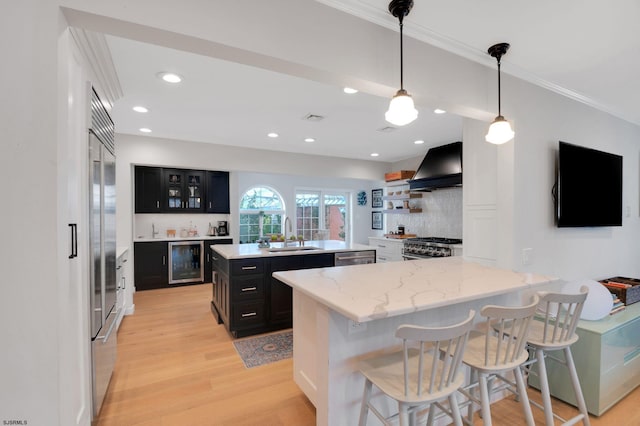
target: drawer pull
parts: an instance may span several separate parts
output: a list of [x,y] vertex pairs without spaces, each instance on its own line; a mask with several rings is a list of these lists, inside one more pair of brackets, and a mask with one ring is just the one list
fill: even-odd
[[626,365],[633,360],[639,356],[640,356],[640,347],[639,347],[624,355],[624,364]]
[[253,270],[257,269],[257,266],[253,265],[255,266],[244,266],[243,265],[242,270]]
[[378,244],[378,247],[382,248],[386,248],[386,245],[382,245]]
[[387,259],[386,257],[378,256],[378,259],[381,260],[386,261]]
[[240,315],[243,317],[243,318],[256,316],[258,314],[255,312],[252,312],[248,313],[244,313]]
[[254,291],[258,289],[255,287],[248,287],[246,288],[242,288],[241,291],[243,292],[250,291]]

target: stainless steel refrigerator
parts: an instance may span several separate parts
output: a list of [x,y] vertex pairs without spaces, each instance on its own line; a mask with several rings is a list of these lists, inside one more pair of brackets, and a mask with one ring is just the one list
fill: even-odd
[[115,160],[114,125],[94,89],[91,102],[91,122],[89,130],[89,183],[90,271],[90,299],[93,405],[94,418],[99,412],[115,365],[117,340],[116,323],[116,240],[115,195]]

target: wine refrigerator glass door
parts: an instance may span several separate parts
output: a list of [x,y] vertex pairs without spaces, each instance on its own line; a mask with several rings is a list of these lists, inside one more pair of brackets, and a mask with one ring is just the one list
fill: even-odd
[[202,282],[204,279],[204,241],[177,241],[169,243],[169,284],[173,284],[193,282]]

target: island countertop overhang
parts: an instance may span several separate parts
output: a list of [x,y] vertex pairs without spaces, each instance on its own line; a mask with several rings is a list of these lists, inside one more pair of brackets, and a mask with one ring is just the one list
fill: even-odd
[[545,286],[557,280],[555,277],[519,272],[482,265],[459,257],[448,257],[435,259],[395,262],[306,270],[274,272],[274,277],[331,309],[354,321],[363,322],[415,312],[522,290]]

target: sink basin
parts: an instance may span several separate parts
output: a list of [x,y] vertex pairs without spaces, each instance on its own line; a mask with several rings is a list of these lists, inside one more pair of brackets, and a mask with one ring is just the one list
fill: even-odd
[[271,248],[267,251],[271,253],[284,252],[307,251],[310,250],[318,250],[319,248],[320,247],[310,246],[296,246],[294,247],[287,247]]

